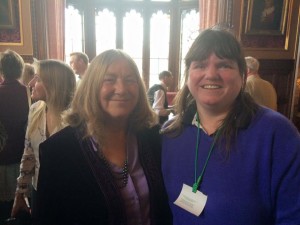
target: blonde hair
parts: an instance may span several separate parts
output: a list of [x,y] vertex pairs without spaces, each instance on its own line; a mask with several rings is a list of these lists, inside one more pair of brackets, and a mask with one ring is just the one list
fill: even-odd
[[24,69],[20,79],[20,82],[26,86],[28,86],[28,84],[33,78],[35,73],[35,69],[34,68],[31,64],[27,63],[25,63]]
[[[68,108],[73,97],[76,85],[75,75],[73,71],[68,65],[61,61],[55,60],[42,60],[38,62],[38,73],[45,88],[46,96],[46,102],[41,102],[37,108],[33,113],[32,117],[32,121],[29,125],[29,135],[38,127],[39,122],[42,118],[43,112],[47,106],[52,108],[61,122],[61,116],[62,112]],[[57,125],[60,126],[60,124]]]
[[136,132],[144,128],[153,126],[157,122],[157,118],[155,114],[152,110],[148,102],[144,84],[140,76],[137,66],[131,57],[123,51],[118,49],[112,49],[103,52],[95,58],[92,61],[86,72],[86,75],[81,82],[76,92],[72,102],[70,111],[66,118],[67,122],[73,127],[77,127],[81,126],[85,127],[84,136],[95,136],[99,144],[103,144],[105,137],[104,138],[105,121],[106,117],[102,108],[99,102],[99,90],[101,89],[108,67],[113,63],[121,59],[126,60],[127,62],[134,72],[138,83],[139,95],[138,101],[133,111],[130,116],[129,121],[131,131]]

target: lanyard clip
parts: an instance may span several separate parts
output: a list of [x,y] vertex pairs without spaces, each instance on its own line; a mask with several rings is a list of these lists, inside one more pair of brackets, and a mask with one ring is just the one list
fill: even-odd
[[196,181],[193,185],[192,191],[194,192],[192,193],[196,193],[198,188],[198,185]]

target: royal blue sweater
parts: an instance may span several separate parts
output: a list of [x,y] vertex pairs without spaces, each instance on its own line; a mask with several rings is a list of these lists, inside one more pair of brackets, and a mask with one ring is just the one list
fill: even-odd
[[[197,136],[197,127],[193,125],[187,125],[181,134],[175,138],[163,136],[162,169],[163,175],[173,215],[174,225],[280,225],[295,225],[300,224],[300,137],[297,130],[288,119],[276,112],[265,108],[261,108],[247,129],[239,131],[236,144],[232,148],[228,157],[224,153],[224,146],[217,146],[213,151],[204,174],[203,181],[198,189],[209,197],[202,213],[198,217],[182,209],[173,203],[179,195],[183,184],[193,185],[195,178],[194,174],[195,148]],[[202,169],[214,137],[209,136],[201,130],[199,138],[198,169],[198,177]]]

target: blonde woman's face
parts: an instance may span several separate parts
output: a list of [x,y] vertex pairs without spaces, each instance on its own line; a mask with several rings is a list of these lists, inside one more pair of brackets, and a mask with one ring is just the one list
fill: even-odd
[[109,66],[105,75],[103,83],[99,93],[99,99],[101,107],[108,116],[108,120],[127,120],[130,115],[133,111],[138,101],[139,91],[137,79],[136,75],[134,71],[130,66],[126,60],[121,59],[116,61]]
[[46,101],[46,90],[44,85],[39,75],[37,74],[36,73],[32,80],[28,83],[29,86],[32,90],[31,94],[31,98],[36,101],[41,100]]

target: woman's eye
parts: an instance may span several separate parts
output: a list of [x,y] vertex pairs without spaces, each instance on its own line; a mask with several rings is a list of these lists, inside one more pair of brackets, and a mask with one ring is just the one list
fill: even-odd
[[219,65],[219,68],[232,68],[232,65],[231,65],[227,63],[223,63]]
[[192,68],[196,69],[200,69],[205,68],[205,64],[203,63],[196,63],[192,65]]
[[127,77],[129,78],[125,78],[124,82],[125,80],[125,84],[126,83],[130,84],[135,83],[138,81],[133,77]]
[[105,79],[104,77],[104,82],[111,83],[112,83],[116,80],[112,77],[106,77]]

